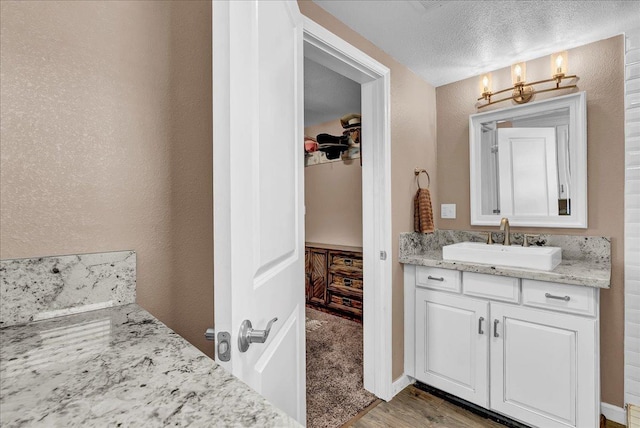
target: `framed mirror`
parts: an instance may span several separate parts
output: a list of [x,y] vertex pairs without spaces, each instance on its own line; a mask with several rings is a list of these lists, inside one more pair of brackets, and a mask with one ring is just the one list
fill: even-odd
[[469,120],[471,224],[498,226],[502,217],[507,217],[512,226],[579,228],[587,228],[587,146],[586,123],[586,92],[580,92],[537,102],[471,115]]

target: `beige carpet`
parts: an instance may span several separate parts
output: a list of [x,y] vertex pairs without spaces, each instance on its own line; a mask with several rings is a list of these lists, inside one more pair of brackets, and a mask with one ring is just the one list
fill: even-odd
[[306,335],[307,403],[307,428],[335,428],[341,426],[374,401],[376,396],[363,389],[362,346],[362,324],[308,308],[306,308]]

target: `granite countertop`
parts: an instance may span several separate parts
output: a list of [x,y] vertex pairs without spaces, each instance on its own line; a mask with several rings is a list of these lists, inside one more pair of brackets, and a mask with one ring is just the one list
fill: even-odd
[[221,426],[296,427],[300,425],[183,339],[136,304],[120,306],[8,327],[0,329],[0,425],[4,427],[33,426]]
[[610,282],[610,267],[600,265],[592,262],[581,260],[564,260],[553,271],[547,271],[473,263],[446,260],[442,260],[442,250],[432,250],[419,255],[406,255],[399,258],[401,263],[450,269],[496,275],[562,283],[567,284],[589,286],[597,288],[609,288]]
[[[561,264],[551,271],[547,271],[485,264],[443,260],[442,253],[442,246],[460,242],[483,242],[487,236],[481,232],[436,230],[434,234],[403,233],[400,237],[399,263],[427,266],[496,275],[593,287],[598,288],[609,288],[611,275],[610,252],[610,239],[605,237],[594,237],[555,235],[540,235],[538,243],[550,246],[558,246],[562,248],[563,258]],[[522,240],[522,235],[514,234],[517,240]]]

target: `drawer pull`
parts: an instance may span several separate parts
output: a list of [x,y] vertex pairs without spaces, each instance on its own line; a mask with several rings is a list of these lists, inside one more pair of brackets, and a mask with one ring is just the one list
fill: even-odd
[[497,326],[499,322],[499,320],[498,319],[494,319],[493,325],[494,333],[494,337],[499,337],[499,335],[497,331]]
[[547,298],[560,300],[567,301],[567,302],[571,300],[570,296],[564,295],[566,296],[556,296],[549,293],[545,293],[545,297]]
[[480,317],[479,319],[478,326],[478,334],[483,335],[484,333],[484,331],[482,329],[482,324],[484,321],[484,317]]
[[345,306],[351,306],[351,299],[347,298],[342,298],[342,304]]
[[344,264],[347,266],[352,266],[353,264],[353,260],[351,259],[344,259]]
[[429,274],[428,279],[431,280],[442,281],[440,282],[444,281],[444,278],[442,277],[434,277],[430,275]]
[[343,281],[344,285],[349,287],[352,286],[352,279],[348,278],[344,278]]

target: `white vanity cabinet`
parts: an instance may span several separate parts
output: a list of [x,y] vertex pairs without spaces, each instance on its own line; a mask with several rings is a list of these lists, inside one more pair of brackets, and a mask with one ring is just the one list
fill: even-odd
[[[405,292],[410,294],[405,300],[406,322],[413,318],[413,327],[404,340],[409,343],[405,352],[412,352],[412,356],[404,359],[407,372],[420,381],[486,408],[535,427],[553,428],[558,427],[595,428],[599,426],[600,389],[599,380],[598,291],[594,288],[467,272],[449,271],[448,278],[440,274],[443,269],[405,265]],[[450,284],[459,281],[460,287],[443,288],[439,280],[433,288],[419,278],[447,278]]]

